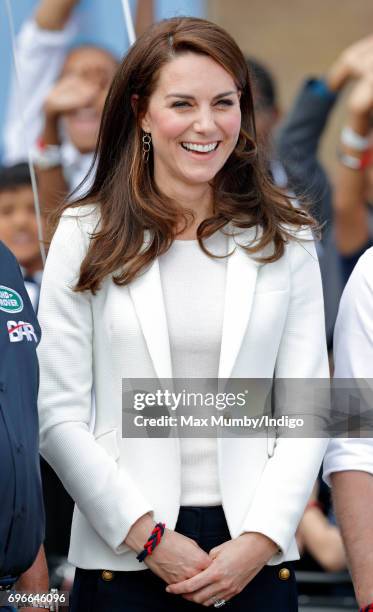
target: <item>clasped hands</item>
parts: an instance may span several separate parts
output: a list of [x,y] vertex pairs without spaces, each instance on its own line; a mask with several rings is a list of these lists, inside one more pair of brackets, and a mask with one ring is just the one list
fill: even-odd
[[222,599],[227,601],[242,591],[245,586],[251,581],[278,549],[277,545],[263,534],[257,533],[245,533],[237,538],[226,542],[212,549],[209,554],[203,551],[194,540],[174,531],[166,530],[161,543],[145,561],[147,566],[167,583],[167,592],[180,595],[186,599],[207,607]]

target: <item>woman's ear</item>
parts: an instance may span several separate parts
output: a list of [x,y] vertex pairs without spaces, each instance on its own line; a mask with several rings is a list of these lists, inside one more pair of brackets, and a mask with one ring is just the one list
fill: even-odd
[[149,133],[151,132],[151,125],[150,120],[148,114],[148,112],[146,112],[140,119],[140,124],[142,128],[143,131]]
[[[131,97],[131,105],[134,114],[136,118],[138,114],[139,99],[139,95],[134,93]],[[146,114],[141,117],[140,118],[140,123],[141,127],[144,132],[150,132],[150,128],[149,121],[147,116],[147,112]]]
[[130,99],[132,109],[135,115],[137,114],[138,103],[139,99],[139,95],[137,94],[133,94],[131,97],[131,101]]
[[[144,113],[146,114],[141,117],[140,118],[140,123],[141,127],[144,132],[150,132],[150,125],[148,117],[148,113]],[[138,113],[139,95],[137,94],[133,94],[131,97],[131,103],[132,109],[135,115],[136,117]]]

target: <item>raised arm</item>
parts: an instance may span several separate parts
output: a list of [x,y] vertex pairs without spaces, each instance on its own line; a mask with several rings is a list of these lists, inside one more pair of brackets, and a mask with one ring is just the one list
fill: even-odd
[[[54,82],[51,82],[42,108],[43,116],[43,127],[39,135],[43,147],[59,147],[61,143],[58,123],[61,106],[64,109],[64,100],[69,94],[74,96],[75,91],[74,84],[67,83],[65,87],[56,86]],[[37,172],[41,203],[47,212],[55,209],[68,194],[69,188],[63,172],[62,163],[49,167],[37,166]],[[41,0],[35,14],[35,21],[40,29],[57,32],[63,30],[79,0]]]
[[35,20],[37,24],[41,29],[55,31],[62,30],[65,26],[67,21],[71,15],[73,9],[77,4],[79,0],[41,0],[37,8],[35,15]]
[[337,248],[342,255],[349,256],[360,251],[367,244],[369,236],[369,220],[367,204],[367,192],[368,182],[365,170],[365,162],[370,144],[368,138],[371,129],[370,125],[373,107],[373,68],[372,72],[363,77],[355,86],[348,100],[347,106],[348,112],[346,125],[342,132],[340,147],[340,161],[335,182],[334,213],[336,240]]
[[319,145],[330,115],[334,107],[338,94],[351,79],[358,78],[367,73],[372,67],[373,50],[373,35],[355,43],[343,51],[329,69],[324,78],[307,80],[299,93],[278,134],[277,143],[280,158],[284,164],[292,186],[298,194],[303,195],[314,204],[314,213],[319,221],[328,221],[332,219],[331,192],[331,187],[327,176],[318,159]]
[[154,21],[154,0],[142,0],[137,3],[135,23],[135,28],[137,36],[139,36],[151,26]]
[[[43,106],[45,97],[60,74],[67,50],[75,34],[75,24],[69,20],[73,6],[77,4],[77,0],[42,0],[37,9],[35,17],[27,21],[22,27],[17,37],[16,43],[19,72],[21,84],[21,91],[18,90],[15,74],[12,78],[7,107],[7,112],[4,130],[4,160],[6,164],[11,165],[27,159],[28,150],[32,148],[41,132],[43,124]],[[24,117],[25,127],[20,117]]]
[[319,146],[327,121],[334,106],[336,97],[323,82],[315,80],[309,80],[302,87],[277,136],[277,148],[279,157],[285,168],[289,181],[290,188],[299,196],[304,197],[313,204],[312,211],[320,222],[329,221],[332,215],[331,206],[331,186],[324,170],[318,159]]
[[[54,211],[68,195],[71,190],[75,189],[78,185],[73,182],[68,183],[66,170],[63,165],[66,161],[64,157],[65,147],[61,137],[61,121],[72,113],[83,107],[96,106],[96,100],[100,92],[99,86],[74,74],[63,74],[52,87],[47,96],[43,106],[44,120],[39,142],[39,150],[35,158],[35,162],[38,180],[40,199],[46,212]],[[52,152],[51,163],[45,165],[39,161],[39,154],[43,162],[43,153],[47,152],[47,162]],[[84,156],[75,149],[76,158]],[[52,159],[55,153],[57,159]]]

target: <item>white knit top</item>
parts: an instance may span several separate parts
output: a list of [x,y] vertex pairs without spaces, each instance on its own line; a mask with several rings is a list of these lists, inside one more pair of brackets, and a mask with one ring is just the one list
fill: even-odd
[[[207,256],[200,248],[197,240],[175,240],[168,252],[159,258],[161,279],[168,324],[173,374],[173,378],[217,378],[220,354],[224,305],[226,270],[227,259],[217,259]],[[217,457],[217,438],[180,438],[181,456],[181,506],[209,506],[221,504],[221,495],[219,487]],[[216,232],[204,242],[211,253],[222,255],[227,253],[228,246],[227,237],[220,232]],[[205,389],[207,393],[208,381],[205,381]]]

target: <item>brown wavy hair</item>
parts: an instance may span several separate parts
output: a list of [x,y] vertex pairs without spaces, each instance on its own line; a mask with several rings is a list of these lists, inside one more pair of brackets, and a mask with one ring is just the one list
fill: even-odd
[[[167,251],[176,235],[176,228],[182,222],[185,228],[190,220],[191,211],[184,212],[176,203],[164,195],[154,181],[152,151],[147,162],[143,158],[140,120],[147,108],[149,99],[156,86],[160,71],[165,64],[181,53],[192,52],[208,56],[223,67],[232,76],[241,95],[240,101],[242,121],[237,145],[223,167],[213,179],[214,214],[200,224],[197,230],[197,238],[202,249],[211,256],[202,241],[230,222],[235,227],[260,229],[254,242],[244,248],[253,256],[269,244],[271,248],[268,256],[259,258],[262,262],[273,262],[283,255],[285,244],[300,226],[313,226],[314,221],[308,214],[294,207],[287,196],[272,184],[266,161],[257,146],[251,83],[244,56],[232,37],[222,28],[206,20],[186,17],[164,20],[154,25],[137,40],[123,60],[112,83],[105,105],[95,154],[91,172],[95,172],[94,181],[86,196],[71,204],[66,202],[63,207],[100,203],[100,224],[92,235],[88,251],[81,265],[79,278],[75,290],[96,292],[106,275],[113,274],[114,283],[125,286],[136,277],[158,256]],[[144,243],[144,231],[149,230],[150,239]],[[136,106],[131,104],[134,95],[138,96]]]

